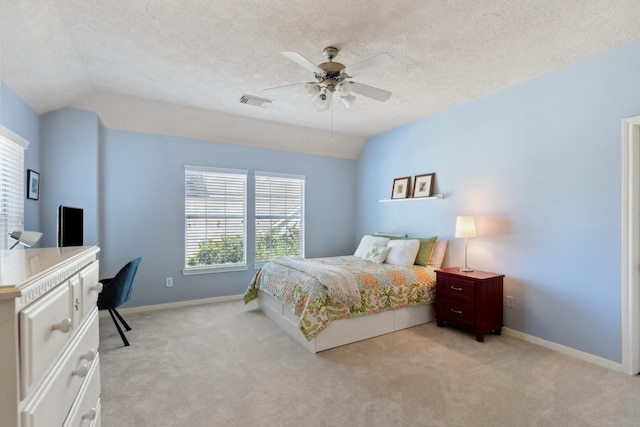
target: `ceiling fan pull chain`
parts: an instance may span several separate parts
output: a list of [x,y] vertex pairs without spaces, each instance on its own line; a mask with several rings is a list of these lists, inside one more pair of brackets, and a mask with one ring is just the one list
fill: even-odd
[[331,125],[331,130],[330,143],[334,144],[332,143],[334,142],[333,135],[333,110],[334,110],[333,106],[333,102],[332,101],[330,105]]

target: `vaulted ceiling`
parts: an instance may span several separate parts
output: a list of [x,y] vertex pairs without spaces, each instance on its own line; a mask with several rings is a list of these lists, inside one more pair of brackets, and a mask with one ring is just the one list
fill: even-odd
[[[359,0],[327,0],[320,2],[293,0],[5,0],[1,15],[0,77],[41,115],[67,106],[83,106],[98,97],[145,100],[188,110],[245,117],[283,125],[293,125],[362,139],[555,69],[640,37],[640,2],[636,0],[412,0],[381,1]],[[341,50],[335,60],[349,66],[386,51],[396,62],[380,72],[360,75],[355,81],[393,92],[391,98],[382,103],[359,95],[350,110],[335,99],[333,112],[317,112],[302,85],[263,93],[264,88],[314,80],[314,74],[281,55],[281,51],[295,51],[316,64],[326,61],[321,51],[329,45]],[[243,93],[275,100],[267,109],[238,102]]]

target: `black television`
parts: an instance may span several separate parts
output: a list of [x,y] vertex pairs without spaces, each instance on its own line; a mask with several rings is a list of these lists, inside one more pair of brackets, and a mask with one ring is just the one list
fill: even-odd
[[84,209],[60,205],[58,209],[58,247],[79,246],[83,246],[83,210]]

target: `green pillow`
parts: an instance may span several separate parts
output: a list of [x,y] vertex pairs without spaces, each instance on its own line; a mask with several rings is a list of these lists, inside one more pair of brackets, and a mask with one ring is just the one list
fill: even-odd
[[408,235],[404,234],[391,234],[379,233],[375,233],[374,236],[379,237],[383,237],[387,238],[391,240],[400,239],[406,239]]
[[415,263],[416,265],[427,266],[435,245],[438,236],[436,236],[429,238],[413,238],[420,241],[420,245],[418,253],[416,257]]

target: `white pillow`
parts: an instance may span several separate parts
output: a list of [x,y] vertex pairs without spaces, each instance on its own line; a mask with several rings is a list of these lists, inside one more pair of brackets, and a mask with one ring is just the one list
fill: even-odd
[[410,266],[414,264],[420,245],[420,241],[416,239],[401,240],[398,239],[394,240],[390,240],[386,245],[391,249],[387,256],[385,263],[390,264],[397,265]]
[[354,254],[356,256],[363,258],[367,252],[375,246],[386,246],[390,239],[389,238],[369,235],[365,235],[361,240],[359,245]]
[[444,240],[438,239],[435,244],[431,256],[429,260],[428,265],[438,268],[440,268],[443,262],[447,246],[448,240]]
[[364,255],[363,260],[373,262],[379,264],[384,262],[387,256],[391,249],[390,247],[384,246],[374,246]]

